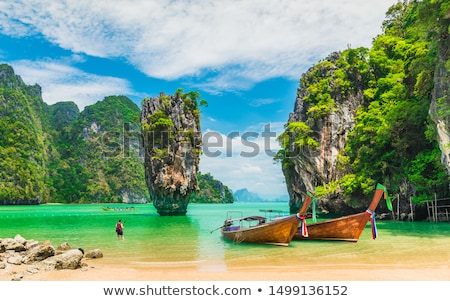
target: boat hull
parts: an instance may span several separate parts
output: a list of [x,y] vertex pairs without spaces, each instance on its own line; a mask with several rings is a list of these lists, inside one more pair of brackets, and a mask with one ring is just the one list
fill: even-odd
[[228,228],[224,228],[221,230],[223,237],[236,243],[246,242],[247,243],[271,244],[283,246],[288,246],[299,226],[299,219],[294,215],[274,220],[273,220],[265,224],[255,226],[248,228],[232,230]]
[[388,204],[388,209],[391,208],[390,202],[388,198],[386,189],[380,184],[378,184],[374,195],[368,209],[364,212],[359,213],[321,222],[311,224],[307,226],[308,235],[306,236],[301,235],[300,227],[294,235],[293,240],[339,240],[344,241],[357,242],[361,234],[374,212],[383,194]]
[[361,234],[368,222],[370,217],[366,212],[360,213],[343,217],[307,225],[308,236],[306,238],[300,234],[300,229],[297,230],[292,240],[340,240],[344,241],[357,242]]

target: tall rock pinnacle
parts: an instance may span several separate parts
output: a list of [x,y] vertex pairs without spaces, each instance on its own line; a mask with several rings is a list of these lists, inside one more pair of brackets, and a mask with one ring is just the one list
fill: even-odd
[[161,216],[178,215],[185,215],[191,193],[197,189],[197,174],[202,141],[200,126],[200,113],[197,100],[201,95],[197,92],[182,93],[182,89],[178,89],[173,96],[161,93],[159,97],[144,99],[141,115],[142,133],[146,184],[155,207]]

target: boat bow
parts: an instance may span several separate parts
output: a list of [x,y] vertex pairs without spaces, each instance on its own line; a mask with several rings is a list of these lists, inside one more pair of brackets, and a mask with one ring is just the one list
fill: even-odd
[[296,232],[293,238],[295,240],[302,240],[306,239],[315,240],[340,240],[356,242],[370,219],[371,223],[373,240],[377,237],[377,233],[375,217],[375,210],[384,194],[388,210],[392,210],[392,206],[386,189],[383,185],[378,184],[372,200],[367,210],[363,212],[325,221],[321,222],[313,223],[309,225],[307,231],[303,230],[301,226]]

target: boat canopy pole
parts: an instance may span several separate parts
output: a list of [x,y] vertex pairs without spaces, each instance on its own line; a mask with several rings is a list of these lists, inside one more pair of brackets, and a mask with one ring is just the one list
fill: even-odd
[[219,227],[210,231],[210,233],[211,233],[220,229],[224,227],[223,225]]

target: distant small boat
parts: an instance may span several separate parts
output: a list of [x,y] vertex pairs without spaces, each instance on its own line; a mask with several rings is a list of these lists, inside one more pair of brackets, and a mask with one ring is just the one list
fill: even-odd
[[295,233],[293,240],[333,240],[342,241],[357,242],[362,232],[366,226],[369,220],[371,220],[372,236],[374,240],[377,236],[377,232],[375,220],[375,210],[383,194],[386,201],[388,209],[392,211],[392,206],[388,196],[386,188],[382,185],[378,184],[373,198],[367,210],[363,212],[334,219],[310,224],[307,226],[307,230],[302,233],[301,228]]
[[[223,237],[236,243],[242,243],[240,242],[251,243],[270,244],[282,246],[288,246],[290,243],[299,225],[301,220],[306,218],[304,214],[310,205],[306,201],[297,214],[283,217],[277,217],[270,219],[260,216],[252,216],[233,218],[229,215],[232,211],[227,214],[228,215],[223,225],[215,230],[221,229]],[[276,212],[272,210],[265,210],[268,212]]]
[[135,207],[111,207],[107,206],[109,207],[103,207],[101,208],[105,211],[134,211],[135,209]]

